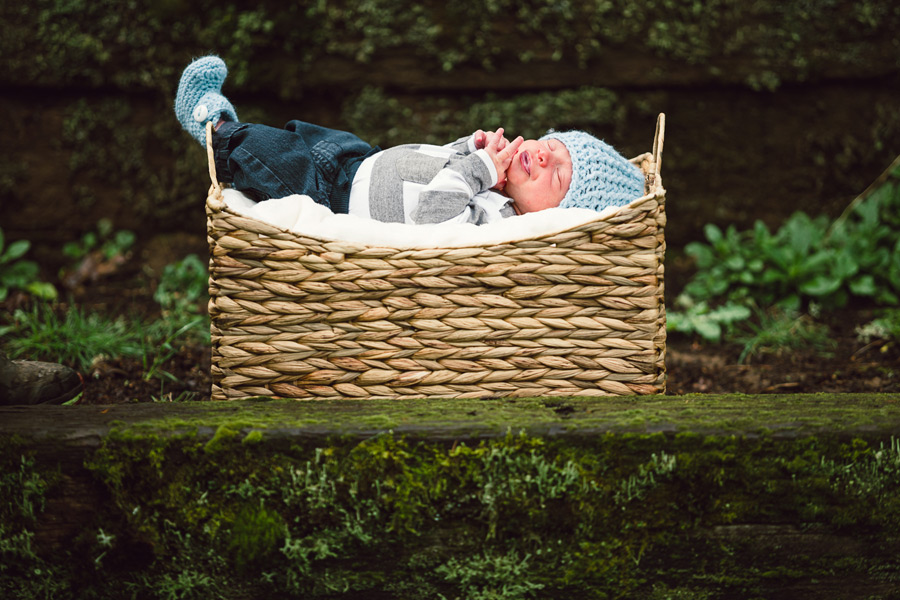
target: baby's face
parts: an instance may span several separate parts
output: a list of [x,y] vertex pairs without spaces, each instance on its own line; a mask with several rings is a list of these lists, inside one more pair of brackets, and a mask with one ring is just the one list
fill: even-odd
[[507,179],[504,191],[514,200],[513,205],[518,214],[524,214],[558,206],[568,190],[572,175],[572,164],[569,152],[561,141],[554,139],[540,140],[526,140],[520,145],[507,171]]

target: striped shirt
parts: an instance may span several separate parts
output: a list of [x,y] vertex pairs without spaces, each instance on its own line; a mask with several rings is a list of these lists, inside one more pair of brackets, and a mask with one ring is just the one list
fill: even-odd
[[383,222],[414,223],[421,224],[450,222],[473,223],[479,225],[515,215],[510,198],[490,189],[497,183],[498,176],[493,162],[485,150],[475,150],[473,135],[445,146],[423,145],[402,145],[378,153],[364,160],[353,179],[350,195],[349,213]]

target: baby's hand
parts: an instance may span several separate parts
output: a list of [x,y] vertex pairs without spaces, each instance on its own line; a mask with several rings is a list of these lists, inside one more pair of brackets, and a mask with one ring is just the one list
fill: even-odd
[[523,138],[519,136],[509,143],[503,136],[503,129],[499,128],[497,131],[486,135],[486,144],[483,149],[488,153],[494,163],[498,176],[498,182],[494,187],[499,190],[504,189],[507,178],[507,171],[518,148],[524,142]]
[[477,130],[474,135],[474,142],[476,150],[479,149],[484,149],[493,137],[499,134],[501,139],[500,145],[500,149],[502,149],[508,144],[508,140],[502,136],[502,128],[497,131],[499,132]]

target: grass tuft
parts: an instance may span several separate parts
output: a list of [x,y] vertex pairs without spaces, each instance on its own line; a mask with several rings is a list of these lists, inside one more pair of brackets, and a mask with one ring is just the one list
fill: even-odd
[[131,357],[141,359],[145,379],[174,380],[173,376],[162,368],[178,353],[185,342],[204,342],[209,330],[207,317],[193,314],[182,318],[177,315],[149,322],[137,316],[112,318],[71,305],[62,313],[49,304],[36,304],[28,310],[16,309],[10,323],[0,328],[5,350],[11,358],[24,358],[62,363],[87,372],[98,357],[117,358]]
[[11,325],[4,327],[6,351],[11,358],[27,357],[38,360],[45,360],[63,363],[81,370],[89,369],[94,359],[99,356],[139,356],[141,352],[141,338],[132,321],[120,317],[113,319],[98,313],[87,312],[73,305],[60,315],[49,304],[35,304],[28,310],[18,309],[14,312]]
[[742,364],[749,358],[767,354],[780,356],[788,352],[799,351],[811,348],[823,356],[829,356],[837,343],[830,338],[828,326],[815,321],[807,315],[801,315],[794,311],[774,309],[758,312],[758,323],[751,321],[746,322],[747,333],[738,335],[735,340],[744,346],[738,361]]

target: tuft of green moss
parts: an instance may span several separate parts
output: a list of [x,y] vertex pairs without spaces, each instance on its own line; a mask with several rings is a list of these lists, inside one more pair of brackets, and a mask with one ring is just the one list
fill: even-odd
[[203,447],[204,452],[208,454],[212,454],[227,448],[232,440],[238,437],[239,432],[224,425],[220,425],[217,429],[214,435]]
[[257,429],[253,429],[246,434],[242,440],[242,444],[246,445],[259,444],[263,439],[263,432]]

